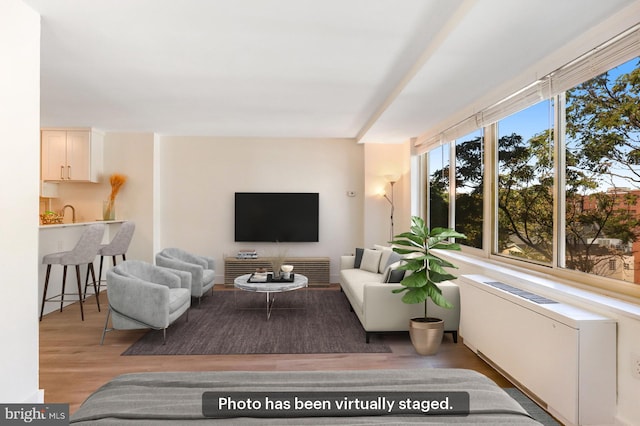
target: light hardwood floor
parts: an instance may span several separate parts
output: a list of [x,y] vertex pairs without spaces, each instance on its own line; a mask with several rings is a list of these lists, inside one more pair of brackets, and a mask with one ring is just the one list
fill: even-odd
[[[57,311],[45,316],[40,323],[40,388],[45,390],[45,403],[70,403],[70,413],[75,412],[83,401],[102,384],[123,373],[156,371],[295,370],[397,369],[418,367],[449,368],[466,368],[481,372],[503,387],[514,386],[461,343],[453,343],[451,336],[446,334],[438,355],[426,357],[416,354],[406,333],[385,335],[385,340],[392,349],[392,353],[370,354],[301,354],[256,355],[120,356],[123,352],[148,330],[122,331],[108,332],[103,346],[99,345],[106,314],[106,291],[100,297],[102,312],[98,312],[94,298],[90,296],[85,303],[85,322],[81,321],[78,302],[66,308],[61,313]],[[338,291],[337,284],[325,288],[312,291]],[[223,286],[216,286],[216,291],[229,291]]]

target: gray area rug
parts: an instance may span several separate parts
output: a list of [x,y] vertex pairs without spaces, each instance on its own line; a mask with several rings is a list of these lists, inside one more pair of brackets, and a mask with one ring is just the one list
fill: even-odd
[[184,315],[168,328],[166,345],[162,345],[162,331],[151,330],[126,350],[122,355],[197,355],[220,354],[289,354],[334,353],[388,353],[392,350],[375,334],[368,345],[365,341],[365,332],[355,314],[351,312],[345,295],[339,291],[327,290],[297,290],[292,292],[275,294],[275,301],[270,320],[266,319],[266,295],[262,293],[253,293],[242,291],[216,291],[204,297],[200,305],[196,301],[190,310],[188,322]]
[[546,426],[562,426],[555,419],[518,389],[516,388],[504,388],[503,390],[509,394],[513,398],[537,421]]

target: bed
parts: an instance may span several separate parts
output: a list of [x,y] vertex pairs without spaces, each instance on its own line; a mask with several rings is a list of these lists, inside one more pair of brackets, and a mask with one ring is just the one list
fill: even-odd
[[[369,424],[402,425],[431,423],[440,424],[540,425],[518,403],[486,376],[471,370],[426,368],[401,370],[297,371],[270,371],[266,372],[234,371],[138,373],[121,375],[108,382],[88,397],[72,416],[69,423],[77,425],[95,425],[218,424],[228,425],[273,424],[325,424],[356,425]],[[454,395],[468,394],[468,405],[463,415],[450,413],[434,414],[437,410],[412,414],[407,411],[390,411],[372,415],[365,411],[357,415],[352,410],[337,417],[334,412],[318,410],[311,416],[291,417],[291,411],[282,415],[277,411],[259,414],[246,409],[237,417],[203,415],[203,393],[209,395],[241,395],[248,392],[252,395],[305,395],[312,393],[319,395],[370,395],[389,396],[389,404],[393,404],[393,397],[399,395],[449,394]]]

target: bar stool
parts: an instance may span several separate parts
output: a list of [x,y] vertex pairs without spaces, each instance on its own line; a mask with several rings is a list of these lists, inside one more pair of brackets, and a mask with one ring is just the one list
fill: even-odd
[[[135,223],[131,221],[127,221],[122,223],[120,228],[110,243],[101,245],[98,251],[100,258],[98,280],[97,291],[99,292],[101,287],[103,263],[104,256],[111,256],[113,265],[116,266],[116,256],[122,255],[123,261],[126,261],[126,254],[135,230]],[[89,283],[85,283],[85,297],[86,299],[87,284]]]
[[[43,262],[47,267],[43,296],[40,315],[40,322],[42,319],[45,302],[55,302],[60,301],[60,310],[62,312],[65,293],[67,266],[71,265],[75,266],[81,315],[82,320],[84,321],[82,289],[80,275],[80,265],[86,264],[88,268],[86,279],[88,283],[88,276],[90,271],[93,278],[94,290],[96,293],[96,300],[99,312],[100,306],[97,291],[95,273],[93,266],[93,262],[97,254],[104,234],[105,228],[105,224],[94,224],[87,226],[76,245],[71,251],[53,253],[43,256]],[[52,264],[59,264],[63,265],[62,292],[58,295],[46,298],[51,268]],[[60,296],[60,300],[56,299]]]

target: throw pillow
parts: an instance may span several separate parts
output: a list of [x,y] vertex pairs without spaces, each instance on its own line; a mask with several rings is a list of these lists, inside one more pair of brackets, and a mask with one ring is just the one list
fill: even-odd
[[375,246],[374,248],[382,253],[381,256],[379,268],[379,273],[384,273],[385,270],[387,265],[388,265],[390,256],[394,253],[391,249],[390,247],[380,246]]
[[362,260],[360,267],[360,269],[366,270],[370,272],[378,273],[380,261],[381,253],[380,251],[368,249],[364,249]]
[[[390,265],[402,260],[402,256],[401,255],[397,253],[392,251],[385,265],[384,264],[384,269],[385,269]],[[381,261],[382,263],[382,258]]]
[[388,283],[400,283],[404,277],[406,271],[397,269],[402,263],[402,261],[396,261],[388,266],[385,270],[383,282]]
[[354,268],[359,269],[361,265],[362,259],[363,254],[364,250],[363,248],[356,248],[355,251]]

